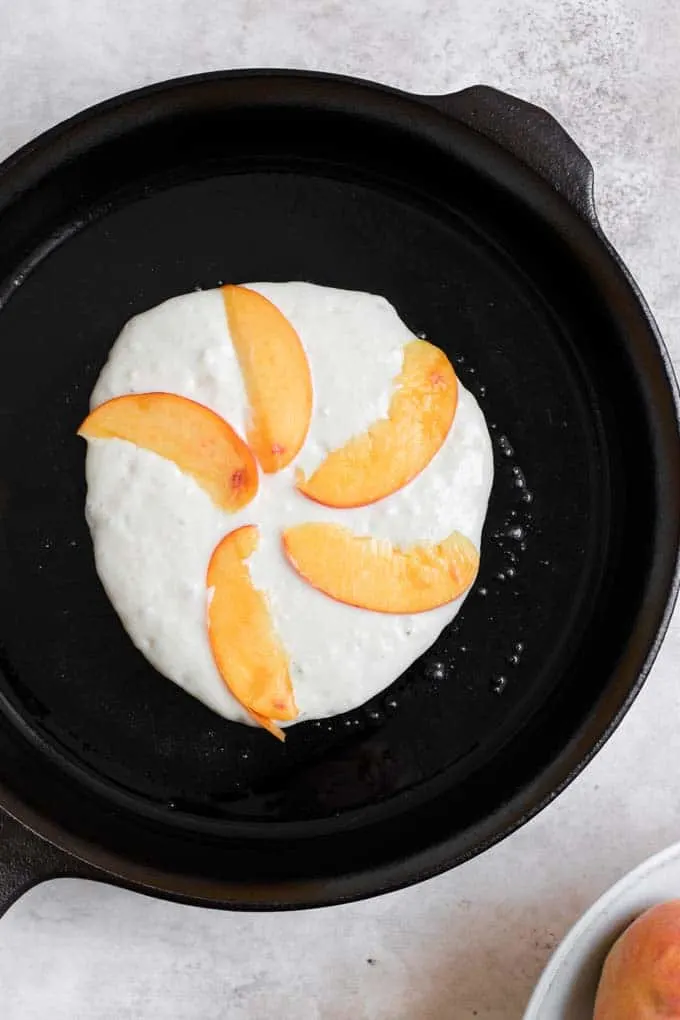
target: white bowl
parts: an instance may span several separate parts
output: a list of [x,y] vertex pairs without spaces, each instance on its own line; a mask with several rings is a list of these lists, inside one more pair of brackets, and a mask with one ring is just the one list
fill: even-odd
[[642,912],[655,904],[680,897],[680,842],[641,863],[600,897],[572,928],[551,958],[537,985],[524,1015],[524,1020],[592,1020],[596,990],[606,955],[619,934]]

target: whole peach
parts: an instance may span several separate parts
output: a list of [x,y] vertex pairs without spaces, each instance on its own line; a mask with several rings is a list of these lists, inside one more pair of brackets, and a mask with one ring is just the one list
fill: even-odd
[[635,920],[621,935],[607,956],[599,984],[593,1020],[680,1020],[680,899],[652,907]]

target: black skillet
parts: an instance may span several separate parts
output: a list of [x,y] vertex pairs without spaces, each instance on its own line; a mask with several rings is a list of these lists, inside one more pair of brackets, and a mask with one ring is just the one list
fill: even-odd
[[[0,895],[5,906],[33,882],[62,873],[99,878],[180,900],[236,908],[290,908],[334,903],[394,889],[449,868],[501,839],[545,805],[575,776],[621,720],[649,669],[667,624],[676,588],[680,508],[680,445],[676,397],[670,364],[644,301],[599,227],[592,200],[592,167],[577,147],[547,113],[489,88],[475,88],[447,97],[416,97],[357,81],[320,75],[269,72],[207,75],[156,86],[98,106],[44,135],[6,162],[0,173],[0,689],[0,801],[7,812],[0,842]],[[74,436],[106,353],[125,319],[172,295],[229,281],[302,279],[385,294],[411,326],[448,351],[464,384],[477,395],[495,438],[496,474],[478,582],[456,623],[392,688],[363,708],[327,723],[299,725],[283,748],[268,735],[222,721],[159,676],[132,647],[97,580],[84,515],[84,444]]]

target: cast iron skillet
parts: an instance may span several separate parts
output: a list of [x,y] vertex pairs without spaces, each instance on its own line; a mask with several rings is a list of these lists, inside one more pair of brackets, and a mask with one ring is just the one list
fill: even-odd
[[[391,890],[449,868],[501,839],[545,805],[580,770],[623,717],[652,663],[676,594],[680,504],[680,447],[676,395],[668,359],[643,299],[597,225],[589,162],[553,119],[534,107],[484,87],[444,97],[417,97],[357,81],[319,75],[268,72],[207,75],[155,86],[96,107],[39,138],[5,163],[0,176],[0,785],[0,801],[7,812],[0,849],[3,904],[40,879],[67,874],[103,879],[180,900],[232,908],[290,908],[334,903]],[[125,319],[172,295],[225,281],[302,279],[385,294],[411,326],[447,350],[465,384],[477,395],[495,437],[496,475],[478,582],[458,619],[431,650],[382,696],[344,718],[296,727],[283,748],[266,734],[222,721],[160,677],[131,646],[98,582],[84,516],[84,444],[74,436],[106,353]]]

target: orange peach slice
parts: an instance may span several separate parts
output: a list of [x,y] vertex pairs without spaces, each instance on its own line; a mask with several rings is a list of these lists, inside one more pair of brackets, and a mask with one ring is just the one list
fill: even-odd
[[231,692],[257,722],[282,740],[285,736],[273,720],[286,721],[296,718],[298,713],[289,672],[288,656],[274,629],[264,593],[254,587],[246,561],[258,546],[259,534],[257,526],[247,525],[232,531],[214,549],[207,572],[207,587],[213,590],[208,609],[208,634],[215,662],[224,681]]
[[240,365],[249,401],[251,418],[248,430],[248,440],[264,472],[275,473],[286,467],[301,449],[308,431],[312,412],[312,386],[310,370],[304,349],[294,328],[274,304],[258,293],[241,286],[228,285],[221,288],[232,340]]
[[366,432],[351,439],[342,447],[330,453],[308,480],[299,471],[296,485],[299,491],[316,502],[338,508],[349,508],[373,503],[392,494],[417,476],[429,463],[446,439],[455,415],[457,403],[457,380],[453,367],[440,349],[425,341],[415,340],[405,346],[402,370],[396,381],[396,389],[391,400],[387,418],[376,421]]
[[252,500],[258,489],[257,465],[248,447],[227,422],[207,407],[175,394],[153,392],[125,395],[109,400],[92,411],[79,428],[78,434],[86,438],[119,438],[156,453],[175,463],[180,470],[192,476],[218,506],[230,513],[240,509]]
[[417,544],[405,549],[394,547],[390,541],[358,536],[338,524],[306,523],[288,528],[283,535],[284,550],[293,567],[310,584],[338,601],[370,610],[387,613],[411,614],[430,610],[454,600],[464,593],[474,581],[479,566],[479,554],[473,543],[459,532],[454,532],[442,542]]
[[255,723],[266,730],[272,735],[276,737],[280,742],[284,743],[286,739],[284,731],[271,720],[252,711],[247,710],[249,715]]

